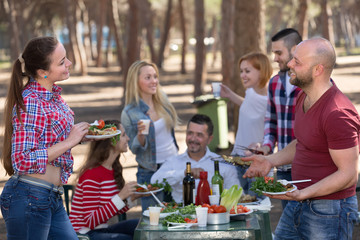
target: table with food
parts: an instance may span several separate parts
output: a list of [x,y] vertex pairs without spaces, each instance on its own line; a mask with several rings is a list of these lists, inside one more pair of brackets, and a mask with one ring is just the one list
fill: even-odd
[[[297,189],[296,185],[285,180],[277,180],[272,177],[257,177],[251,184],[251,189],[254,194],[244,194],[241,187],[234,185],[228,189],[222,189],[222,176],[217,176],[219,167],[218,162],[224,162],[241,167],[247,168],[249,164],[242,161],[240,156],[227,156],[223,155],[219,158],[214,160],[215,172],[210,185],[207,180],[207,177],[201,178],[207,174],[200,174],[200,181],[195,188],[190,169],[192,167],[187,163],[186,175],[183,182],[183,203],[170,202],[162,203],[157,206],[151,207],[143,212],[139,223],[135,231],[134,239],[272,239],[269,212],[271,209],[270,195],[286,194]],[[160,184],[157,188],[150,188],[154,186],[149,185],[147,190],[140,188],[136,191],[144,191],[144,193],[163,191],[163,185]],[[300,181],[311,181],[310,179]]]

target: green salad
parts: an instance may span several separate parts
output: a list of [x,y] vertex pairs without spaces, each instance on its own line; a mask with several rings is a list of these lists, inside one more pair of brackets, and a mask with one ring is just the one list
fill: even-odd
[[193,204],[189,204],[191,205],[184,206],[184,207],[179,209],[179,213],[183,215],[195,215],[196,213],[196,209],[195,211],[196,206]]
[[287,190],[280,182],[273,183],[273,179],[265,177],[255,177],[256,181],[253,182],[252,181],[250,190],[251,190],[260,195],[262,195],[262,192],[283,192]]
[[168,225],[168,222],[175,223],[186,223],[186,221],[185,221],[183,216],[179,214],[172,214],[170,215],[165,217],[162,223],[164,227]]

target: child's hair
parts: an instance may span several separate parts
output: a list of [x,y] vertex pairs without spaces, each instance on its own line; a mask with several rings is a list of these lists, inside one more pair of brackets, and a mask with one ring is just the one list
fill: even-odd
[[259,52],[253,52],[245,55],[240,58],[238,63],[239,69],[241,64],[241,63],[246,60],[247,61],[256,69],[260,71],[260,76],[259,87],[262,88],[266,87],[267,84],[270,79],[271,76],[273,71],[269,58],[264,54]]
[[[108,159],[111,150],[115,148],[112,143],[110,138],[107,139],[96,141],[91,142],[90,147],[86,160],[84,164],[81,168],[78,177],[79,175],[79,179],[85,171],[99,166],[106,160]],[[121,164],[119,160],[121,155],[119,154],[113,164],[112,167],[114,171],[114,178],[117,185],[118,189],[122,189],[125,184],[125,181],[122,174],[123,169]],[[115,124],[118,129],[120,125],[120,121],[116,120],[106,120],[104,124]]]

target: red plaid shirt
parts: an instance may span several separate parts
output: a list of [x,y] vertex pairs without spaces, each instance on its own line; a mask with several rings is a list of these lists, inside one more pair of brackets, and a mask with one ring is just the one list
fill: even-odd
[[[53,145],[66,139],[67,138],[74,123],[74,113],[60,95],[62,89],[54,84],[52,92],[48,91],[35,81],[32,78],[24,89],[22,95],[26,112],[20,109],[20,114],[23,124],[19,121],[14,106],[12,122],[13,126],[12,145],[12,163],[15,173],[22,174],[44,174],[46,170],[46,165],[48,162],[48,156],[47,149]],[[69,149],[59,157],[48,164],[61,168],[61,182],[66,183],[72,171],[73,163],[73,158]]]

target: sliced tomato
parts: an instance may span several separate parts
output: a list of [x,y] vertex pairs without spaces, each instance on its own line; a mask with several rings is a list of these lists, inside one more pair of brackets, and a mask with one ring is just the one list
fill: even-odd
[[215,210],[216,213],[222,213],[226,212],[226,208],[224,206],[220,205],[218,206],[216,206],[214,210]]
[[102,119],[98,120],[99,125],[96,127],[99,129],[103,129],[105,125],[105,124],[104,120],[100,120]]
[[235,214],[235,211],[233,207],[230,211],[230,214]]
[[215,213],[215,210],[212,208],[208,208],[208,213]]
[[273,177],[264,176],[266,177],[264,177],[265,183],[272,182],[273,182]]
[[201,205],[203,206],[201,207],[205,207],[210,208],[210,205],[205,203]]
[[112,128],[112,130],[116,131],[118,129],[114,126],[110,128]]

